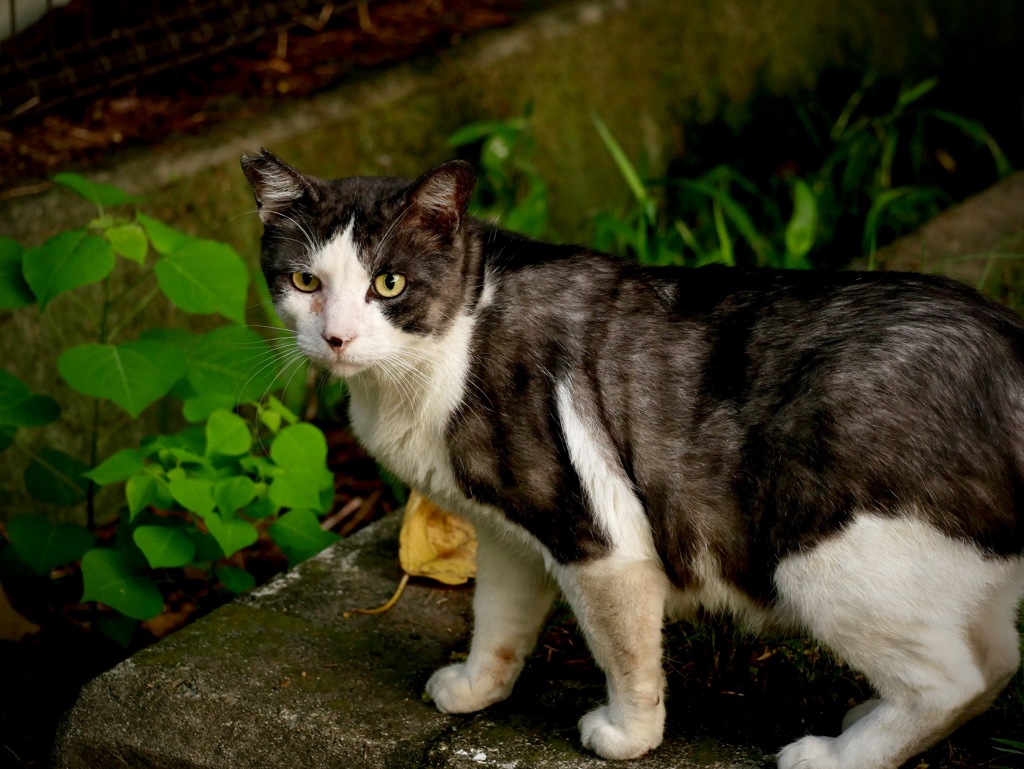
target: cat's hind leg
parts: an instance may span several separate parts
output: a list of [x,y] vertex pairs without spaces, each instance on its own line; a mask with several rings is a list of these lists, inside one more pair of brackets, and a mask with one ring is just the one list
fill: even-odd
[[658,746],[662,740],[665,718],[665,678],[662,665],[662,629],[668,581],[660,564],[650,561],[625,560],[616,555],[595,561],[562,567],[558,570],[559,582],[578,620],[597,663],[607,676],[608,703],[586,714],[580,721],[581,743],[605,759],[634,759]]
[[867,677],[879,695],[878,704],[856,711],[839,738],[808,736],[783,748],[778,757],[779,769],[894,769],[988,706],[1019,664],[1015,610],[1024,586],[1024,568],[1019,560],[989,558],[969,545],[948,538],[920,520],[861,515],[844,532],[810,550],[784,559],[775,575],[783,609]]
[[541,556],[520,542],[507,539],[478,525],[477,574],[473,604],[474,626],[469,655],[466,662],[450,665],[435,672],[428,681],[426,691],[439,710],[446,713],[466,713],[478,711],[508,697],[523,667],[525,658],[534,647],[541,626],[550,609],[557,588],[546,572]]

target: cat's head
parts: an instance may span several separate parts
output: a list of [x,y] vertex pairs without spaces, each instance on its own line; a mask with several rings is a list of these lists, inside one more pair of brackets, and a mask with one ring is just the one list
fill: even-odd
[[355,177],[332,181],[304,175],[265,150],[242,158],[242,168],[254,192],[264,230],[260,262],[279,316],[296,334],[297,344],[308,356],[339,376],[349,376],[413,356],[423,339],[443,335],[467,303],[472,303],[474,246],[467,234],[466,210],[475,182],[475,170],[463,161],[451,161],[434,168],[414,182],[395,178]]

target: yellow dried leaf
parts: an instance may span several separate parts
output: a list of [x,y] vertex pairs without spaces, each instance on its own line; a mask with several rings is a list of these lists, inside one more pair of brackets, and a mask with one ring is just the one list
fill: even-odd
[[416,491],[411,491],[406,507],[400,537],[399,557],[402,568],[410,575],[430,578],[449,585],[463,584],[476,574],[476,542],[475,531],[470,523],[438,507]]

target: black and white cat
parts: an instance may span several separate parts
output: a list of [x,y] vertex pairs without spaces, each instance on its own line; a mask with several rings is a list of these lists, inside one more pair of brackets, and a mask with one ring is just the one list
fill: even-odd
[[495,228],[465,215],[476,177],[470,165],[452,160],[416,180],[356,177],[333,182],[306,176],[265,151],[241,160],[264,222],[261,264],[278,310],[306,355],[349,383],[352,427],[371,453],[406,482],[477,524],[479,542],[474,632],[468,660],[435,672],[426,688],[439,710],[457,714],[479,710],[508,697],[558,589],[571,605],[608,684],[608,702],[580,720],[582,745],[611,760],[638,757],[662,742],[665,713],[662,622],[705,608],[738,612],[749,625],[799,628],[825,644],[868,677],[879,697],[850,711],[840,737],[805,736],[780,750],[782,769],[883,769],[897,766],[989,706],[1020,665],[1017,613],[1024,587],[1024,322],[953,281],[915,275],[644,268],[576,247],[543,244]]

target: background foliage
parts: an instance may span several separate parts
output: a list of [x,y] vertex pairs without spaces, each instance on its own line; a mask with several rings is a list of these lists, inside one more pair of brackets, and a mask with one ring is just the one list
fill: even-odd
[[[92,400],[92,422],[68,427],[88,433],[88,456],[74,456],[58,446],[40,444],[33,431],[68,416],[54,396],[34,392],[12,372],[0,372],[0,447],[31,458],[23,477],[26,492],[37,501],[68,508],[67,520],[58,520],[24,509],[5,522],[8,545],[0,553],[0,577],[8,581],[30,577],[45,579],[57,568],[78,563],[83,585],[81,602],[97,602],[97,624],[110,636],[127,644],[137,621],[153,619],[165,610],[164,592],[187,575],[201,574],[228,593],[242,592],[255,583],[236,556],[266,532],[292,563],[305,559],[338,538],[321,528],[319,519],[334,503],[333,477],[326,467],[327,443],[320,429],[301,420],[271,392],[289,352],[278,350],[245,324],[249,275],[245,264],[228,245],[187,235],[130,208],[133,201],[119,189],[62,173],[53,180],[96,206],[97,216],[82,227],[63,231],[37,248],[25,249],[10,239],[0,239],[0,309],[40,313],[40,321],[54,323],[49,305],[59,298],[75,303],[75,316],[90,329],[94,341],[54,350],[56,369],[74,397]],[[182,429],[144,439],[140,445],[107,452],[125,426],[159,401],[179,403]],[[153,301],[165,301],[182,313],[216,316],[228,321],[200,334],[172,326],[141,327],[140,317]],[[107,542],[97,540],[97,523],[120,516],[115,536]],[[101,509],[99,488],[117,488],[113,509]],[[81,289],[99,284],[98,304]],[[84,521],[76,521],[73,510],[85,508]]]

